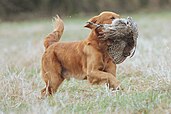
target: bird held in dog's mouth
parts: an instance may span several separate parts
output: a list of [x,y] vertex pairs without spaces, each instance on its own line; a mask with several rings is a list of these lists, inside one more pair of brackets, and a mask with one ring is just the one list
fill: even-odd
[[112,24],[96,24],[91,22],[91,24],[95,25],[97,30],[99,30],[102,32],[99,32],[99,39],[102,40],[109,40],[110,42],[110,44],[108,46],[108,53],[109,55],[112,59],[115,64],[119,64],[123,62],[128,56],[132,57],[134,55],[137,43],[138,33],[138,29],[137,25],[130,16],[126,18],[113,19]]

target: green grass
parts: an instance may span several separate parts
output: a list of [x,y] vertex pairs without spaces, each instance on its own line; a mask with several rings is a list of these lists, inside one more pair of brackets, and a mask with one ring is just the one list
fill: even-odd
[[[117,77],[124,89],[119,91],[112,91],[108,89],[106,85],[91,85],[86,81],[74,80],[76,79],[67,80],[61,85],[57,93],[52,97],[48,97],[45,99],[39,99],[40,94],[40,90],[44,87],[44,83],[41,78],[40,69],[40,61],[44,50],[43,45],[43,39],[53,28],[51,20],[37,20],[22,22],[5,22],[0,24],[0,78],[0,113],[22,113],[35,114],[40,113],[44,114],[61,113],[101,113],[99,114],[108,113],[140,113],[144,114],[151,113],[160,114],[171,113],[171,46],[171,21],[171,14],[167,12],[163,13],[154,13],[129,14],[137,21],[139,29],[139,35],[137,51],[133,58],[129,58],[123,63],[117,66]],[[61,40],[64,41],[71,41],[80,40],[86,38],[90,30],[83,27],[88,18],[79,18],[71,17],[63,20],[65,21],[65,30]],[[123,17],[127,17],[126,13]]]

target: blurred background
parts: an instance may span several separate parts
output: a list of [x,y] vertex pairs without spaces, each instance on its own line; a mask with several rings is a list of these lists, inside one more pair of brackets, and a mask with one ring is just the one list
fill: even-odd
[[0,0],[0,20],[23,20],[35,18],[39,18],[53,16],[57,14],[64,16],[71,16],[75,15],[80,16],[89,15],[106,10],[113,11],[121,13],[136,12],[142,11],[145,12],[150,12],[162,10],[166,10],[171,9],[171,0]]

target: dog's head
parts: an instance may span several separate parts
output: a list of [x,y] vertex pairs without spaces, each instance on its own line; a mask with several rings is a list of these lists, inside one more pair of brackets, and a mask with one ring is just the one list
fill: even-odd
[[[114,19],[119,18],[120,18],[120,15],[113,12],[110,12],[106,11],[99,14],[100,15],[95,16],[88,20],[88,22],[91,22],[97,24],[111,24]],[[94,28],[94,25],[93,27],[91,23],[87,23],[84,27],[86,27],[92,29]]]

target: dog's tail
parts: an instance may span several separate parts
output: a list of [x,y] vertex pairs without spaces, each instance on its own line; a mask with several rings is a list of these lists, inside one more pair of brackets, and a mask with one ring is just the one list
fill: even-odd
[[46,37],[44,41],[44,46],[46,50],[50,45],[52,45],[54,43],[59,41],[63,33],[64,27],[64,23],[63,22],[57,14],[55,18],[54,17],[55,23],[55,27],[53,31],[54,32],[52,32],[46,36]]

